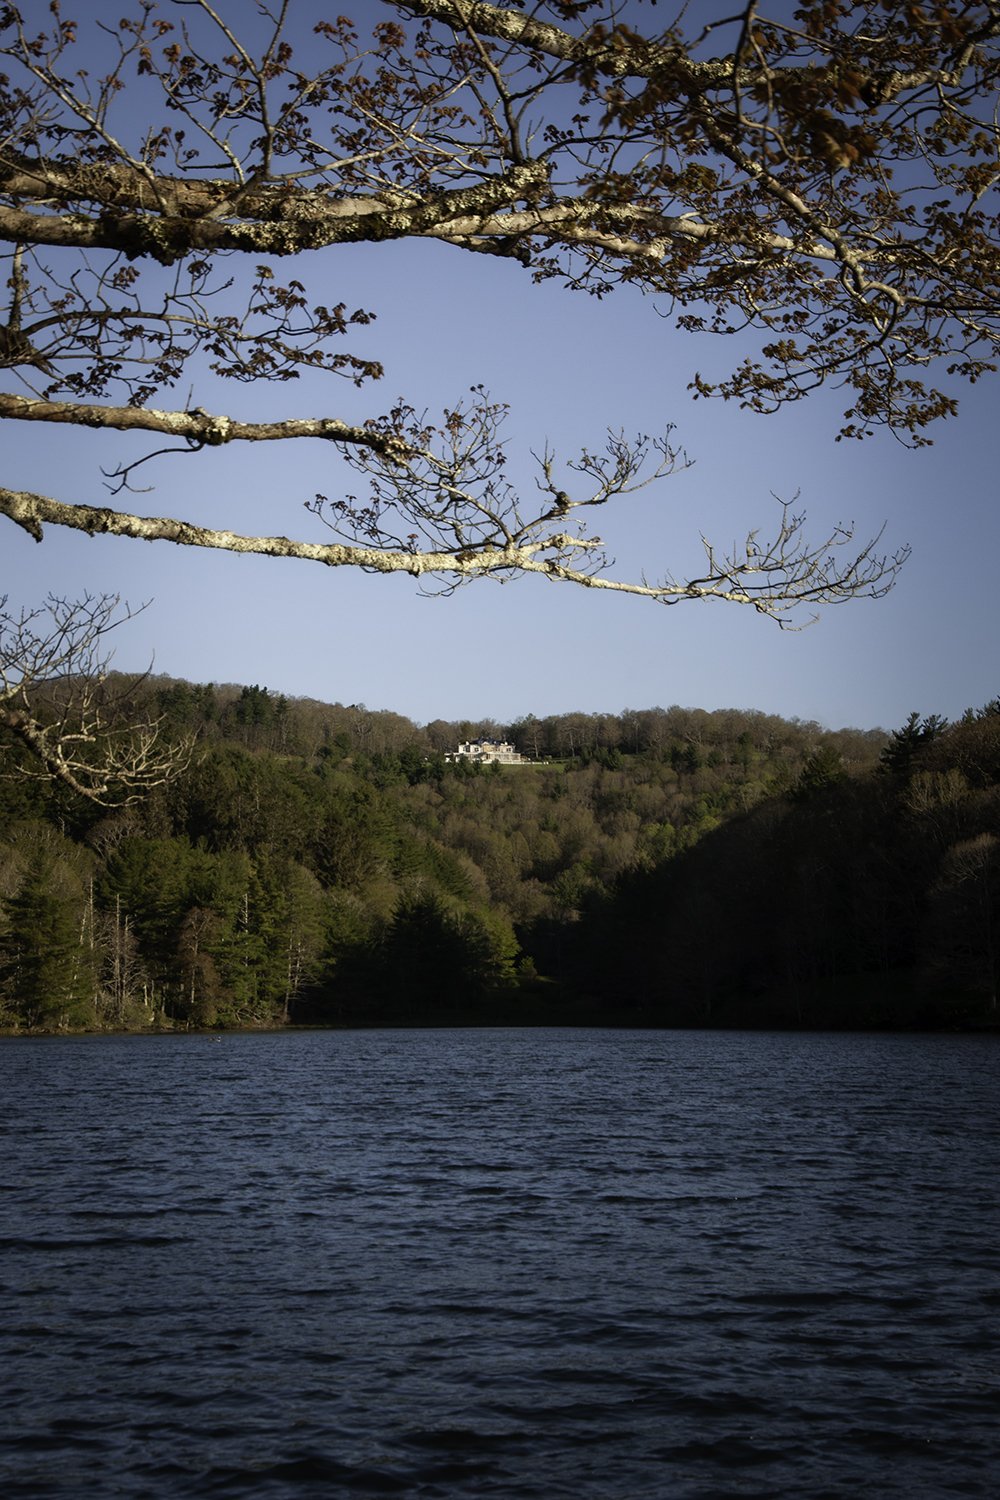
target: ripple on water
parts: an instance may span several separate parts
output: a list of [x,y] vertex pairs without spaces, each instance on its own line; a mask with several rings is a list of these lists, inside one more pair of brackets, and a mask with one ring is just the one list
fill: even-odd
[[997,1316],[1000,1305],[998,1043],[995,1038],[483,1030],[156,1037],[0,1039],[5,1146],[0,1189],[0,1351],[4,1372],[0,1481],[5,1497],[337,1496],[387,1494],[650,1500],[716,1497],[991,1496],[1000,1467]]

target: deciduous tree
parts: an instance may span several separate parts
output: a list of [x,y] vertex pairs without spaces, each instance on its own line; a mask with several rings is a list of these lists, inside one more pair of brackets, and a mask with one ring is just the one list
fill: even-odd
[[[160,742],[159,719],[144,714],[135,701],[142,677],[109,682],[106,635],[132,615],[127,607],[120,612],[118,598],[86,596],[81,602],[51,597],[45,606],[15,614],[6,610],[6,597],[0,599],[0,732],[1,776],[20,778],[40,777],[62,782],[78,794],[100,804],[118,805],[132,801],[179,775],[191,759],[191,741]],[[20,756],[2,753],[13,745],[26,753]]]
[[[767,412],[833,380],[849,393],[842,436],[861,437],[881,423],[918,445],[930,420],[955,410],[954,396],[925,382],[933,363],[974,381],[993,367],[1000,338],[996,99],[1000,13],[993,3],[898,7],[871,0],[805,4],[793,12],[703,5],[656,31],[651,14],[588,0],[548,0],[528,10],[463,0],[393,0],[369,35],[298,0],[248,14],[200,0],[141,6],[103,34],[105,53],[98,69],[76,59],[93,38],[55,5],[46,29],[11,5],[0,9],[0,240],[6,243],[9,300],[0,334],[0,363],[21,386],[0,395],[0,417],[154,434],[185,451],[237,442],[312,439],[337,444],[370,485],[366,496],[312,502],[338,538],[324,542],[245,536],[69,499],[0,488],[0,511],[40,540],[46,525],[410,574],[450,588],[480,576],[528,573],[660,599],[722,597],[779,617],[790,607],[884,591],[900,562],[840,530],[819,547],[804,541],[801,516],[787,509],[773,543],[750,536],[725,556],[709,546],[701,577],[631,582],[605,577],[602,547],[577,518],[684,462],[669,440],[612,434],[570,464],[573,494],[563,487],[550,452],[541,452],[536,506],[505,482],[501,405],[480,391],[433,423],[405,401],[359,425],[329,414],[246,422],[213,412],[155,406],[199,356],[226,379],[288,382],[306,368],[365,382],[381,370],[343,342],[370,314],[318,301],[306,290],[307,262],[341,245],[415,238],[469,254],[514,258],[532,275],[600,295],[625,282],[661,296],[661,310],[692,331],[759,330],[762,350],[720,383],[693,374],[693,389]],[[130,486],[134,463],[112,469],[119,488]],[[229,256],[246,259],[250,275],[233,275]],[[271,264],[295,256],[293,276]]]

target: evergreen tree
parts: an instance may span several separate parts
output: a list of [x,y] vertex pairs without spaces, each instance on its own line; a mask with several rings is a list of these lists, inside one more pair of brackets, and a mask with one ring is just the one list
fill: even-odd
[[428,1006],[458,1008],[474,1005],[488,988],[514,980],[514,962],[520,949],[509,924],[497,913],[454,910],[435,894],[422,893],[405,897],[398,906],[383,940],[379,966],[386,999],[417,1008]]
[[893,732],[892,741],[883,750],[880,759],[880,768],[883,772],[903,776],[911,775],[918,752],[939,737],[947,727],[949,721],[937,715],[932,715],[920,722],[919,713],[913,712],[902,729]]
[[[268,689],[255,685],[242,687],[240,698],[234,706],[233,715],[237,724],[269,727],[272,721],[275,706],[271,701]],[[288,710],[286,701],[283,712]]]
[[6,903],[6,925],[0,945],[0,971],[3,987],[15,1012],[29,1025],[82,1025],[93,1019],[88,1007],[93,993],[90,946],[84,930],[82,899],[72,900],[58,891],[54,882],[55,860],[44,851],[38,851],[31,859],[18,893]]
[[801,776],[793,792],[795,799],[801,801],[810,799],[847,780],[847,774],[843,767],[841,757],[832,746],[826,745],[806,760]]

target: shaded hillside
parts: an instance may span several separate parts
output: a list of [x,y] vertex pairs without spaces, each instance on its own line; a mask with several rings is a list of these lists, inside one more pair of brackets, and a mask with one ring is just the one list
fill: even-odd
[[570,982],[588,987],[607,1004],[642,1005],[649,1017],[669,1024],[944,1025],[995,1024],[1000,958],[1000,716],[995,705],[949,729],[935,720],[912,723],[894,737],[879,766],[845,778],[829,761],[826,775],[803,776],[792,793],[767,799],[654,871],[632,870],[605,899],[591,901],[570,964]]

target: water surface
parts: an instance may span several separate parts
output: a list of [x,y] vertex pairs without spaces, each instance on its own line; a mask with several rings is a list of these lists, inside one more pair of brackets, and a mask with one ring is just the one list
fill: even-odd
[[0,1107],[4,1134],[0,1202],[1,1489],[7,1497],[352,1496],[360,1494],[658,1500],[700,1497],[992,1496],[1000,1469],[1000,1134],[997,1038],[500,1029],[201,1036],[0,1039]]

